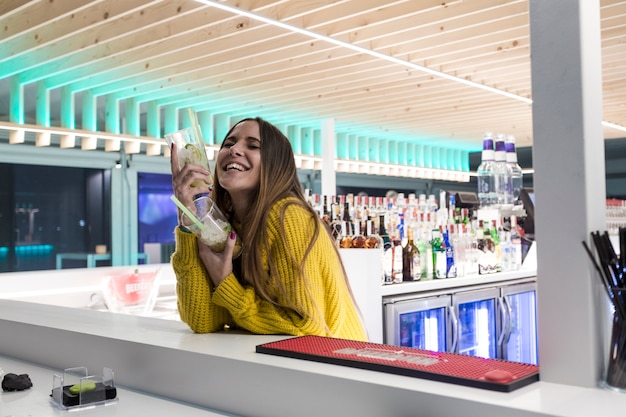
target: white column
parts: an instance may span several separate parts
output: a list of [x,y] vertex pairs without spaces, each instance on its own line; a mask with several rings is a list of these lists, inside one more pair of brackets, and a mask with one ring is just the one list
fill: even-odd
[[334,164],[335,154],[335,143],[336,137],[334,129],[334,119],[324,119],[321,124],[322,156],[321,183],[321,191],[322,195],[336,195],[336,177]]
[[605,208],[604,145],[602,127],[602,102],[599,0],[530,0],[530,20],[534,143],[533,148],[534,182],[537,205],[535,222],[538,245],[538,295],[540,372],[542,381],[588,387],[597,386],[603,368],[601,332],[605,318],[598,312],[603,300],[599,280],[582,246],[582,240],[589,241],[590,231],[605,229]]

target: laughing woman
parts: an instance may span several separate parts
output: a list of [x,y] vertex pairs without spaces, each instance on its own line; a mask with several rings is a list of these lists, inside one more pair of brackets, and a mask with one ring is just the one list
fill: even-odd
[[[194,332],[203,333],[218,331],[227,327],[240,328],[258,334],[316,335],[366,341],[366,335],[359,316],[337,248],[318,216],[305,199],[297,173],[291,143],[275,126],[258,117],[237,122],[226,135],[217,157],[214,176],[215,182],[211,196],[230,221],[234,229],[224,251],[218,254],[200,242],[181,225],[176,230],[176,249],[171,261],[177,280],[178,306],[181,318]],[[209,173],[198,165],[187,165],[179,170],[176,152],[172,150],[172,182],[175,196],[190,208],[195,194],[209,191],[209,187],[191,187],[193,181],[206,179]],[[244,241],[241,255],[233,259],[236,234]]]

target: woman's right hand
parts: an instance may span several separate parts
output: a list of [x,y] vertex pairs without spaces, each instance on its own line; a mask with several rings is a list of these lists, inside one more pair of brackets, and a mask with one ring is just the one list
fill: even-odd
[[232,231],[226,243],[224,251],[220,253],[214,251],[206,245],[199,242],[198,246],[199,250],[199,255],[215,287],[216,287],[233,271],[232,262],[236,239],[236,233]]
[[186,164],[181,170],[179,166],[177,150],[174,144],[172,144],[171,151],[171,157],[170,161],[172,176],[172,186],[175,197],[186,207],[193,207],[194,195],[210,193],[210,188],[207,184],[207,178],[211,179],[211,174],[200,165],[190,164]]

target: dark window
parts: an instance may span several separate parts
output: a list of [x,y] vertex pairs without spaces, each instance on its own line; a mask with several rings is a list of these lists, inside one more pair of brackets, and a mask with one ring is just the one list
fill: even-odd
[[[56,268],[56,254],[71,252],[93,252],[97,244],[104,244],[110,247],[110,170],[27,165],[0,164],[0,173],[3,179],[0,184],[0,271],[5,272],[52,269]],[[66,261],[63,267],[72,267],[71,261]],[[75,265],[84,267],[84,263]]]

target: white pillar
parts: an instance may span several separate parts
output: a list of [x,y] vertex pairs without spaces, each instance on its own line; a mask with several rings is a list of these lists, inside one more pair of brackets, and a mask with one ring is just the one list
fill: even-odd
[[336,177],[334,164],[335,156],[335,141],[336,137],[334,129],[334,119],[324,119],[321,124],[322,155],[321,184],[321,191],[322,195],[327,195],[331,196],[336,194]]
[[590,231],[605,229],[605,180],[604,145],[602,127],[602,101],[600,35],[600,8],[598,0],[530,0],[530,22],[534,143],[533,148],[534,182],[537,205],[535,222],[538,245],[538,295],[539,357],[542,381],[588,387],[597,386],[603,368],[601,334],[605,318],[598,312],[603,297],[595,271],[582,246],[582,241],[589,241]]

